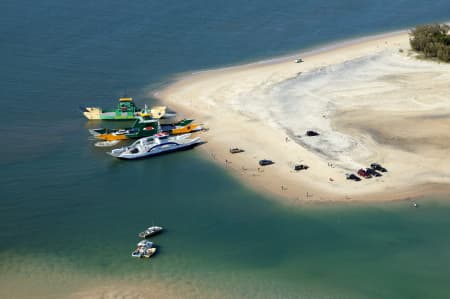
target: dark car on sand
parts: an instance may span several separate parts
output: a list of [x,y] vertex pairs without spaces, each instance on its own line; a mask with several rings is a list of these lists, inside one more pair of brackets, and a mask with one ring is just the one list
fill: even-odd
[[346,179],[348,180],[361,181],[361,178],[360,178],[356,175],[352,173],[348,173],[350,174],[346,174]]
[[381,165],[377,163],[374,163],[370,164],[370,167],[374,170],[382,172],[387,172],[387,169],[381,166]]
[[380,177],[383,175],[372,168],[366,168],[366,173],[375,177]]
[[357,172],[358,175],[367,179],[371,178],[373,177],[369,174],[363,169],[359,169]]
[[305,170],[309,168],[309,166],[302,164],[297,164],[299,165],[295,165],[294,168],[295,171]]
[[271,160],[263,159],[264,160],[260,160],[259,163],[260,166],[265,166],[270,165],[275,163]]
[[244,152],[244,150],[240,148],[230,148],[229,152],[232,154],[240,153]]

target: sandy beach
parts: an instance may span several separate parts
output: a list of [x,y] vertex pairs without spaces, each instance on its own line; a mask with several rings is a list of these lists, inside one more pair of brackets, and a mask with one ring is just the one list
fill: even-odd
[[[450,161],[447,154],[450,143],[450,65],[417,59],[410,49],[408,32],[404,31],[336,44],[307,53],[229,68],[199,72],[184,77],[154,93],[163,103],[205,124],[210,130],[199,135],[209,143],[199,148],[210,158],[257,191],[273,194],[290,202],[318,201],[389,200],[415,197],[425,194],[450,191]],[[346,179],[345,173],[355,173],[360,168],[367,167],[377,161],[389,170],[382,177],[367,179],[356,182]],[[276,164],[263,167],[257,165],[260,159],[272,159]],[[295,164],[307,164],[309,169],[297,172],[293,170]],[[229,154],[232,147],[243,148],[245,153]],[[305,135],[306,130],[314,130],[321,135],[312,137]],[[301,57],[305,62],[295,63],[296,57]]]

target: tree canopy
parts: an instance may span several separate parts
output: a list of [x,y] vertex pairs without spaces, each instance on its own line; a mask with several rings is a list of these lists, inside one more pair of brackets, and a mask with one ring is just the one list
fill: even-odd
[[421,53],[428,58],[436,58],[442,61],[446,62],[450,62],[450,33],[449,35],[450,26],[443,24],[431,24],[427,25],[422,25],[418,26],[410,32],[410,42],[412,49]]

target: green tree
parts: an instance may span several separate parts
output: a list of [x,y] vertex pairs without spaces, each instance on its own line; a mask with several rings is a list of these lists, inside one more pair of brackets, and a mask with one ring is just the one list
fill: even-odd
[[410,32],[410,42],[412,49],[423,54],[426,58],[436,58],[442,61],[450,62],[450,36],[449,34],[450,26],[443,24],[429,24],[427,25],[422,25],[418,26]]

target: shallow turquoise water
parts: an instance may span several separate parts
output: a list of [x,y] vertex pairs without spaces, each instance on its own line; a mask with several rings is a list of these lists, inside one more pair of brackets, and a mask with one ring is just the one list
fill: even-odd
[[[136,196],[139,192],[126,193],[118,190],[115,199],[101,197],[101,189],[94,200],[81,193],[76,200],[47,204],[45,213],[31,207],[23,212],[20,226],[16,216],[5,219],[16,223],[5,229],[16,233],[2,238],[8,246],[3,246],[1,257],[4,261],[1,272],[9,276],[11,268],[20,273],[27,273],[27,279],[33,280],[35,275],[52,277],[66,267],[68,273],[57,279],[73,288],[73,272],[89,276],[126,281],[155,278],[173,280],[178,284],[199,283],[205,291],[216,290],[239,297],[256,298],[372,298],[376,297],[389,298],[444,298],[449,291],[446,278],[450,274],[449,241],[448,232],[450,204],[446,201],[433,199],[421,200],[419,209],[412,208],[410,202],[400,202],[362,205],[348,204],[303,205],[295,208],[280,205],[244,190],[235,182],[224,177],[213,184],[216,188],[206,187],[201,191],[187,185],[179,184],[190,196],[167,190],[167,197]],[[149,263],[131,259],[128,255],[137,241],[135,233],[153,221],[164,224],[168,231],[152,239],[159,247],[159,254]],[[213,172],[220,171],[199,159],[199,169],[193,171],[193,175],[211,176]],[[18,236],[17,232],[28,230],[32,237]],[[33,256],[26,250],[24,246],[34,246]],[[49,283],[48,292],[52,295],[52,287],[59,288]],[[231,186],[237,189],[231,192],[224,190]],[[135,163],[138,173],[142,163]],[[33,264],[27,260],[32,256]],[[174,180],[180,176],[174,173]]]
[[[432,5],[424,1],[380,1],[376,2],[346,1],[266,2],[213,2],[99,1],[81,4],[69,1],[46,0],[35,3],[8,0],[0,3],[3,16],[0,20],[0,60],[4,71],[0,72],[3,137],[0,149],[0,272],[1,298],[25,298],[38,294],[44,298],[68,294],[89,279],[130,281],[157,278],[173,282],[174,286],[197,285],[196,291],[186,295],[192,297],[207,296],[211,290],[234,297],[261,298],[445,298],[450,291],[445,279],[449,274],[450,241],[446,229],[450,223],[448,198],[422,200],[420,209],[413,209],[408,202],[356,205],[341,204],[286,206],[247,189],[217,166],[211,163],[197,150],[131,163],[113,160],[88,140],[87,128],[103,125],[84,121],[78,111],[78,105],[89,104],[112,106],[126,88],[139,104],[155,102],[145,95],[177,74],[202,69],[268,58],[347,38],[410,26],[414,24],[448,19],[450,8],[448,1],[435,1]],[[167,226],[167,232],[155,238],[160,254],[148,264],[128,257],[137,240],[135,234],[152,223]],[[11,281],[19,283],[20,278],[27,282],[20,293]]]

